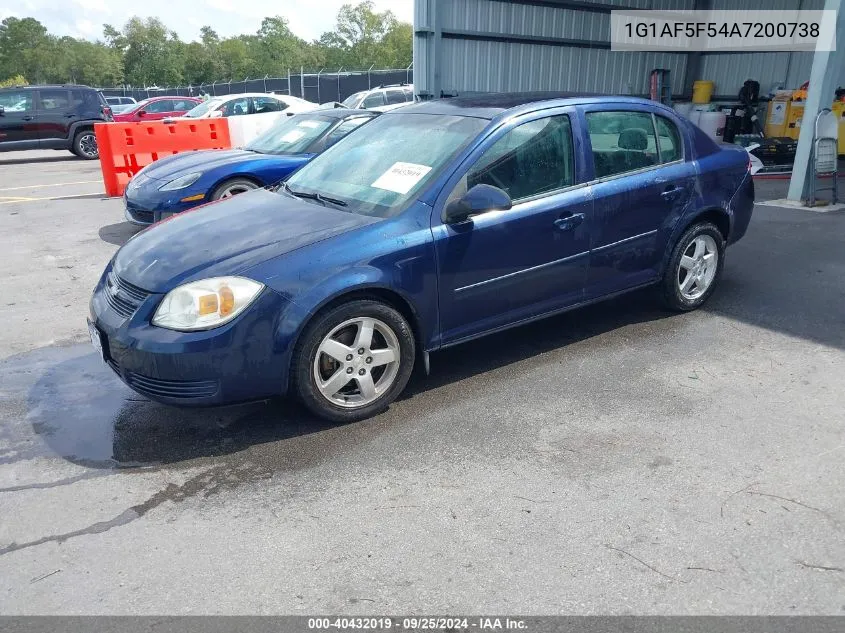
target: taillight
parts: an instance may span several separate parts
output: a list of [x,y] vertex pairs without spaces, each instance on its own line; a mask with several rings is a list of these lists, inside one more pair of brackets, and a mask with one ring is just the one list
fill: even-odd
[[104,115],[107,120],[113,120],[113,116],[112,109],[108,106],[103,106],[102,110]]
[[747,166],[747,172],[750,174],[752,171],[752,162],[750,153],[748,153],[747,163],[746,168]]

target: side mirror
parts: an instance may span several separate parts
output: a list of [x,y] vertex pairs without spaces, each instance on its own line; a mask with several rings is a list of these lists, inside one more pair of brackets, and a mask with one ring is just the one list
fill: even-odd
[[445,224],[454,224],[462,222],[472,216],[495,210],[507,210],[512,208],[512,201],[509,195],[502,189],[486,184],[478,184],[471,188],[460,198],[449,203],[445,208],[443,220]]
[[138,117],[143,117],[147,114],[145,110],[141,109],[136,113]]
[[5,110],[4,106],[0,105],[0,116],[3,116],[5,114]]

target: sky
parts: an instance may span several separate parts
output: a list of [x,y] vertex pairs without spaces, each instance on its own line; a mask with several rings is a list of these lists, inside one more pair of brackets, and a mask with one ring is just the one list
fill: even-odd
[[[35,0],[0,0],[0,20],[10,16],[21,17],[34,17],[47,27],[50,33],[62,36],[66,35],[94,40],[102,37],[102,24],[107,23],[119,28],[132,16],[147,17],[158,17],[184,41],[197,40],[201,26],[210,25],[221,37],[255,33],[263,17],[277,15],[287,18],[293,32],[306,40],[313,40],[334,27],[337,13],[342,5],[348,3],[357,4],[356,0],[224,0]],[[378,11],[391,10],[402,21],[413,22],[413,0],[373,0]]]

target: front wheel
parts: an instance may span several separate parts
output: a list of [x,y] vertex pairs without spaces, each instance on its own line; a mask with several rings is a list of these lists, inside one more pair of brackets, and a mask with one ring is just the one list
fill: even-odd
[[260,186],[251,180],[240,178],[229,180],[219,185],[214,191],[211,196],[211,200],[216,200],[228,198],[252,190],[256,189]]
[[306,406],[318,416],[336,422],[350,422],[364,419],[382,411],[403,391],[410,377],[414,365],[415,345],[413,333],[406,319],[393,308],[374,300],[354,300],[318,314],[303,334],[294,352],[292,371],[295,391]]
[[722,271],[725,252],[725,240],[718,228],[710,222],[702,222],[692,226],[679,238],[665,271],[661,287],[663,303],[670,309],[680,311],[689,311],[700,307],[710,296],[714,290]]

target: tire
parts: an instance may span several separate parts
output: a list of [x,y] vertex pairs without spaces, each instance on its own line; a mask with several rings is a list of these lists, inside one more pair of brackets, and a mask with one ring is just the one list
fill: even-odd
[[257,189],[261,186],[251,180],[244,178],[235,178],[223,182],[214,189],[211,196],[211,200],[217,200],[230,197],[251,190]]
[[[379,301],[364,299],[351,301],[318,313],[307,326],[294,351],[292,362],[293,391],[310,411],[321,418],[340,423],[354,422],[370,417],[386,409],[403,391],[413,370],[415,358],[415,342],[412,329],[404,317],[394,309]],[[365,322],[370,325],[370,345],[366,344],[366,329],[360,326]],[[328,346],[333,356],[324,351]]]
[[667,308],[674,311],[691,311],[703,305],[712,294],[720,278],[724,266],[725,252],[725,240],[718,228],[710,222],[701,222],[689,227],[679,239],[673,250],[660,285],[662,301]]
[[80,158],[90,160],[94,160],[99,158],[99,154],[95,135],[93,129],[80,130],[75,134],[71,151]]

